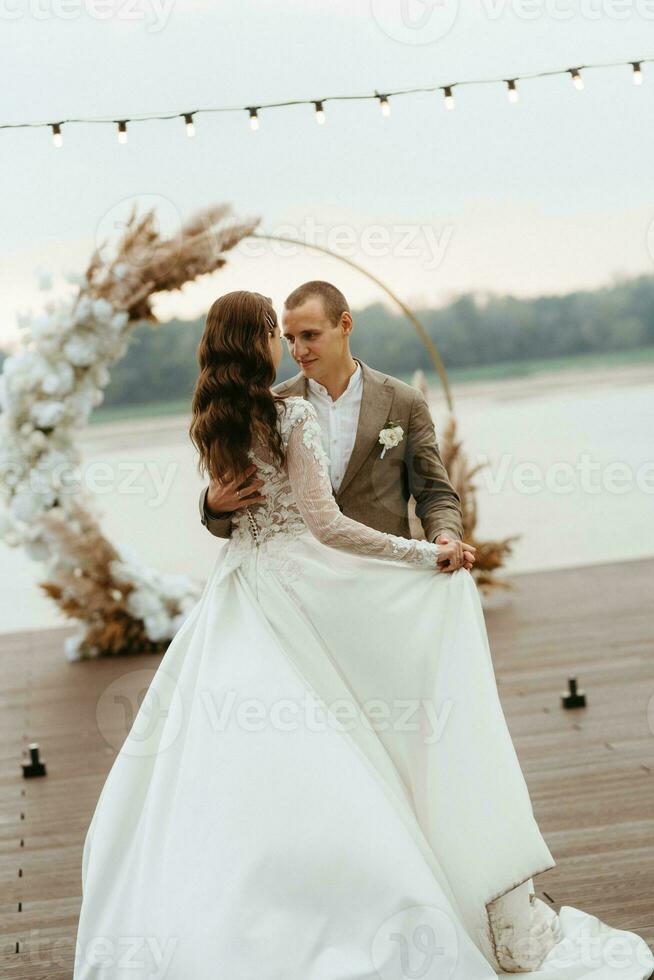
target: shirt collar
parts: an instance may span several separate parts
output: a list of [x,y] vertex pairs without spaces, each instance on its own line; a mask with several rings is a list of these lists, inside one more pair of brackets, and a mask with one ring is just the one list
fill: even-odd
[[[362,372],[360,362],[356,361],[357,366],[350,378],[347,387],[337,401],[341,401],[346,396],[351,395],[359,388],[362,383]],[[307,379],[309,388],[315,393],[322,396],[326,396],[331,402],[332,400],[327,390],[323,385],[311,378]]]

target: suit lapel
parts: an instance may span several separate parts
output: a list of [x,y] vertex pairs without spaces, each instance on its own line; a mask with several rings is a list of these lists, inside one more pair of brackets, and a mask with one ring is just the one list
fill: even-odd
[[375,445],[378,444],[381,452],[381,446],[378,442],[380,430],[387,421],[393,396],[393,387],[378,381],[366,364],[360,361],[363,377],[363,388],[356,436],[350,459],[336,496],[342,493],[361,467]]

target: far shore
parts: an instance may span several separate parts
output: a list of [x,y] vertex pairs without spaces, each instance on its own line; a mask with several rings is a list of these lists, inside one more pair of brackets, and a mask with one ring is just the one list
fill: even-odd
[[[482,398],[498,401],[532,399],[549,393],[567,391],[571,394],[589,389],[613,388],[654,382],[654,357],[650,362],[603,364],[574,364],[555,370],[544,370],[523,376],[450,382],[455,414],[457,403]],[[188,402],[172,401],[97,410],[92,417],[90,424],[80,431],[81,442],[99,446],[117,437],[136,435],[144,430],[158,442],[165,442],[170,435],[179,434],[180,428],[187,427],[190,421],[190,407]],[[433,410],[446,412],[447,408],[439,377],[435,374],[426,374],[429,391],[429,400]]]

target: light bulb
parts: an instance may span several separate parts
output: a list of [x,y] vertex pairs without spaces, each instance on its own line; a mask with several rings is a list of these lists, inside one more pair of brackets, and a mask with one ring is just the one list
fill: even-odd
[[381,112],[384,117],[389,117],[391,113],[391,109],[389,101],[386,95],[379,96],[380,106]]
[[53,141],[53,145],[59,149],[63,144],[63,137],[61,131],[61,127],[59,123],[55,124],[52,124]]
[[447,86],[443,89],[445,100],[445,106],[447,110],[453,110],[455,106],[454,103],[454,99],[451,86]]
[[507,81],[508,91],[508,98],[511,103],[515,103],[518,101],[519,95],[516,85],[515,79]]
[[570,70],[571,77],[574,85],[577,90],[582,90],[584,87],[584,83],[582,79],[578,69],[573,69],[575,70]]
[[643,77],[642,75],[641,64],[640,62],[632,62],[633,70],[633,83],[636,85],[641,85]]
[[184,118],[186,129],[186,133],[189,138],[193,137],[195,134],[195,128],[193,120],[193,114],[189,113],[184,114]]
[[259,128],[259,122],[258,113],[256,108],[253,107],[249,109],[250,126],[252,131],[257,131]]
[[314,103],[315,107],[315,114],[316,122],[321,125],[325,123],[325,114],[322,100]]
[[127,143],[127,125],[126,121],[120,121],[118,124],[118,142],[122,144]]

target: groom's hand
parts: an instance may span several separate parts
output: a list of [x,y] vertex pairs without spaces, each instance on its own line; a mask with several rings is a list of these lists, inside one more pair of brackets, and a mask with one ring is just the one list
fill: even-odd
[[476,559],[476,547],[470,544],[464,542],[446,533],[442,533],[435,539],[435,543],[446,546],[442,554],[439,558],[438,564],[442,566],[442,571],[447,572],[451,572],[462,567],[470,571],[472,568]]
[[258,494],[259,489],[265,481],[251,478],[256,469],[256,465],[250,465],[239,478],[225,483],[210,479],[208,492],[205,499],[206,507],[215,515],[227,514],[244,507],[265,501],[265,497]]

